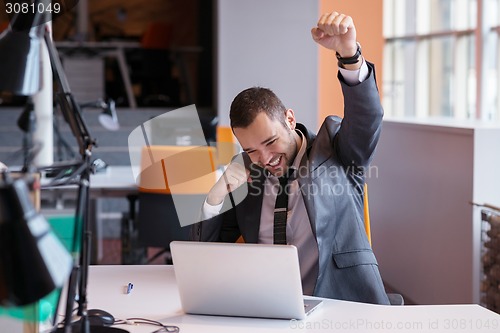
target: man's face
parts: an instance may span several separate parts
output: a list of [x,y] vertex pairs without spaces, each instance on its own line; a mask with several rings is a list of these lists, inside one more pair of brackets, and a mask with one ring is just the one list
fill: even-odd
[[293,162],[297,154],[299,138],[297,134],[294,130],[296,125],[293,110],[286,110],[286,125],[279,121],[270,119],[264,112],[260,112],[249,126],[245,128],[234,128],[234,133],[243,149],[248,155],[252,162],[266,169],[274,175],[279,177],[283,175],[285,171]]

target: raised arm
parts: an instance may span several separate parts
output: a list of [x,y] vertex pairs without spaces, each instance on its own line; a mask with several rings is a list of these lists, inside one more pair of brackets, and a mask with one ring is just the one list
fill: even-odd
[[[356,40],[356,30],[352,17],[336,12],[322,15],[317,24],[311,31],[313,39],[319,44],[326,48],[336,52],[337,56],[343,59],[348,59],[347,64],[343,64],[339,60],[339,66],[348,71],[352,71],[356,73],[355,77],[360,79],[353,82],[351,77],[349,82],[339,72],[339,78],[344,96],[344,117],[341,128],[335,137],[334,145],[340,158],[345,166],[349,166],[351,171],[355,171],[353,167],[365,167],[369,165],[379,138],[383,113],[375,78],[375,72],[373,64],[366,62],[362,56],[357,57],[357,61],[353,61],[358,55],[359,45]],[[363,71],[368,72],[363,75]]]

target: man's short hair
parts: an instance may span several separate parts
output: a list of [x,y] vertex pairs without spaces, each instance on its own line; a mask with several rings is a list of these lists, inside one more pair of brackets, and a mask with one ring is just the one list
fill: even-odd
[[230,111],[230,122],[232,128],[246,128],[251,124],[259,113],[264,112],[270,119],[279,121],[286,127],[286,123],[285,114],[287,109],[282,102],[273,91],[267,88],[259,87],[251,87],[241,92],[236,96],[231,104]]

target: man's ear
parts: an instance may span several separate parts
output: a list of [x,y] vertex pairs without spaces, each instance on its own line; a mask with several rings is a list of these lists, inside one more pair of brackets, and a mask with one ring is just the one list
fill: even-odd
[[294,112],[292,109],[287,109],[285,115],[285,121],[287,125],[291,130],[295,130],[296,124],[296,122]]

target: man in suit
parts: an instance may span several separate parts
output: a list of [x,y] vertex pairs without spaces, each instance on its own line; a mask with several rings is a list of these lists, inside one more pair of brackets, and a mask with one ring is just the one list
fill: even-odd
[[[242,156],[243,163],[233,162],[210,191],[202,210],[203,221],[193,226],[191,235],[194,240],[234,242],[241,236],[246,243],[277,243],[277,230],[285,236],[283,243],[295,245],[298,250],[303,289],[304,294],[346,300],[384,304],[389,304],[379,272],[376,260],[366,236],[363,219],[363,187],[366,171],[372,158],[380,133],[383,113],[376,84],[374,67],[362,57],[360,47],[356,40],[356,31],[352,18],[346,15],[335,12],[322,15],[310,34],[317,43],[335,52],[339,63],[339,78],[344,96],[345,119],[333,116],[327,117],[316,135],[297,122],[293,110],[287,109],[271,90],[258,87],[249,88],[237,95],[231,105],[230,113],[231,127],[243,150]],[[287,192],[285,219],[285,230],[276,228],[279,212],[275,205],[278,196],[283,190]],[[234,199],[240,191],[245,194],[244,199],[235,205]]]

